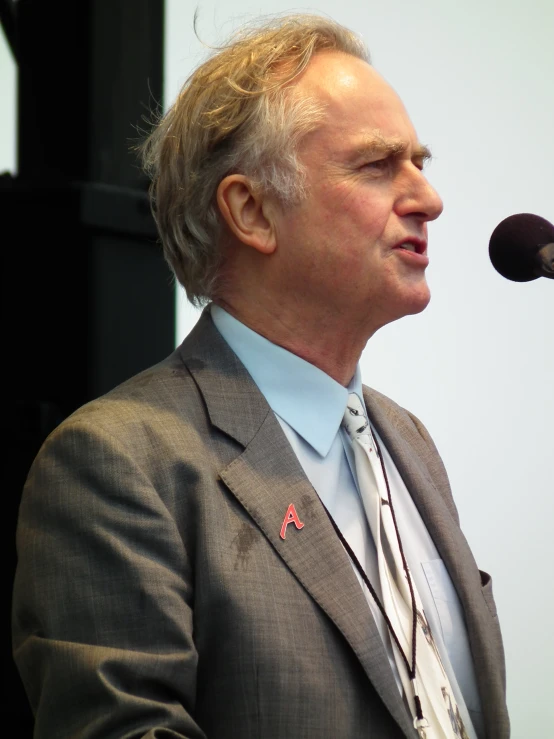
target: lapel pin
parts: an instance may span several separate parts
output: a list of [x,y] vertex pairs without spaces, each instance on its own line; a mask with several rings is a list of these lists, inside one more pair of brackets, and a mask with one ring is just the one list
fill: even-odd
[[299,530],[304,527],[304,523],[301,522],[296,512],[294,504],[291,503],[288,508],[282,525],[280,533],[280,537],[285,541],[287,527],[290,523],[294,523],[295,527]]

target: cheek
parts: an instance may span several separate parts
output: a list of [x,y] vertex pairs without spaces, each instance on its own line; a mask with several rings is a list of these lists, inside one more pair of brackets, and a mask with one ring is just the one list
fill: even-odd
[[348,192],[340,193],[343,197],[338,197],[334,209],[334,218],[344,224],[359,237],[365,237],[369,243],[374,242],[384,234],[392,212],[391,204],[387,198],[376,196],[375,192],[370,192],[361,187],[356,188],[349,188]]

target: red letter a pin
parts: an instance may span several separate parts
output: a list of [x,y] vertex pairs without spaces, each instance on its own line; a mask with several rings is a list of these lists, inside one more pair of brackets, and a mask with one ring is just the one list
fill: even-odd
[[299,530],[303,528],[305,524],[300,521],[296,512],[294,504],[291,503],[288,508],[284,519],[280,533],[280,537],[285,540],[287,526],[291,523],[294,523],[295,527]]

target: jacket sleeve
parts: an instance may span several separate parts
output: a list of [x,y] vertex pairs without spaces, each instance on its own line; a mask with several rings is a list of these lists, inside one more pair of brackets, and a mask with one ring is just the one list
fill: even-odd
[[22,498],[17,534],[18,562],[14,591],[13,629],[14,655],[36,718],[35,739],[124,739],[201,738],[205,736],[193,719],[196,687],[197,655],[192,636],[193,625],[191,564],[176,523],[152,483],[125,446],[112,435],[85,421],[67,421],[46,441],[30,472]]

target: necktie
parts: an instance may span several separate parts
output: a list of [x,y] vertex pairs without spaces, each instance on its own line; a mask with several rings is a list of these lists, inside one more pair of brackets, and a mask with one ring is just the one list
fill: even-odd
[[444,669],[418,594],[404,556],[394,514],[394,509],[385,468],[379,448],[373,436],[365,410],[357,394],[350,393],[343,422],[352,444],[360,494],[376,547],[382,598],[381,608],[387,616],[394,655],[406,697],[414,718],[414,725],[421,739],[468,739],[448,678]]

